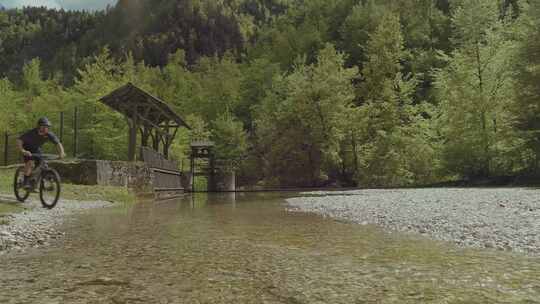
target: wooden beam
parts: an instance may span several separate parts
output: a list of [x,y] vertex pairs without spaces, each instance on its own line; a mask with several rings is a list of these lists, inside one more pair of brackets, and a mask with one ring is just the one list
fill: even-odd
[[134,115],[136,116],[140,123],[141,122],[142,122],[152,127],[153,127],[153,129],[160,133],[166,133],[158,125],[151,121],[146,118],[143,117],[139,114]]
[[[121,113],[128,118],[132,119],[135,112],[140,117],[144,117],[146,121],[152,121],[154,127],[159,127],[159,123],[160,123],[166,120],[161,118],[163,117],[159,115],[155,122],[147,118],[152,110],[157,110],[156,106],[146,103],[124,103],[115,108],[115,110]],[[144,108],[144,114],[142,115],[137,111],[134,112],[133,109],[138,110],[139,106],[140,107]],[[160,111],[154,111],[157,113],[161,113]]]
[[181,117],[177,115],[169,105],[160,99],[130,83],[127,84],[110,93],[110,94],[100,99],[100,101],[117,111],[129,116],[132,108],[140,105],[149,106],[154,110],[156,114],[159,113],[155,120],[159,123],[168,120],[176,122],[179,126],[183,126],[189,129],[191,129]]
[[177,128],[182,126],[176,123],[174,124],[160,124],[159,126],[163,128],[169,127],[172,128]]
[[[155,105],[156,109],[161,112],[164,116],[168,118],[168,120],[177,122],[178,123],[176,120],[177,117],[173,117],[175,116],[170,114],[172,113],[168,113],[164,110],[161,107],[158,103],[162,103],[166,105],[164,102],[160,101],[159,100],[157,104],[152,98],[156,99],[156,100],[158,99],[146,93],[147,95],[147,101],[148,101],[154,105]],[[187,128],[187,123],[186,125],[178,116],[178,118]]]

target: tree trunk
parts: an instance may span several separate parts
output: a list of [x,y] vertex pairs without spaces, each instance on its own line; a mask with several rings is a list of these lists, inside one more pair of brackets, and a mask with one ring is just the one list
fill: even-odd
[[482,63],[480,55],[480,42],[476,42],[476,45],[477,75],[479,82],[479,93],[481,100],[480,104],[482,135],[482,142],[484,153],[484,162],[482,170],[482,174],[489,178],[490,172],[490,165],[491,161],[490,156],[489,137],[487,125],[486,105],[484,93],[483,72],[482,67]]

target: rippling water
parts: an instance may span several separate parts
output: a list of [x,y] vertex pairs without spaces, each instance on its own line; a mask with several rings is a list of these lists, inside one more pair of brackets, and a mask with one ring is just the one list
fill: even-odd
[[163,202],[142,202],[131,206],[99,210],[79,217],[65,227],[67,235],[65,240],[46,249],[36,249],[23,254],[12,254],[0,257],[0,303],[386,303],[540,303],[540,259],[493,251],[465,250],[446,244],[408,235],[386,233],[375,227],[353,225],[311,215],[285,212],[284,194],[228,194],[187,196],[181,199]]

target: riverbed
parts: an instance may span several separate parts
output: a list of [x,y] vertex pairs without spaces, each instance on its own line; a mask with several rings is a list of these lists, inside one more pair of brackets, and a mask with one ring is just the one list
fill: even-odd
[[451,242],[461,246],[501,250],[540,256],[540,190],[531,188],[428,188],[424,189],[393,189],[381,190],[377,189],[346,191],[304,193],[302,196],[288,199],[289,206],[294,210],[308,212],[365,225],[376,225],[387,230],[413,233],[440,240]]
[[0,256],[0,303],[390,303],[540,303],[540,259],[517,253],[459,247],[449,242],[437,241],[418,235],[383,230],[375,225],[360,225],[304,212],[289,212],[286,199],[298,195],[273,193],[269,194],[239,194],[187,196],[176,200],[140,203],[93,210],[64,223],[58,228],[66,233],[61,240],[54,241],[48,246]]

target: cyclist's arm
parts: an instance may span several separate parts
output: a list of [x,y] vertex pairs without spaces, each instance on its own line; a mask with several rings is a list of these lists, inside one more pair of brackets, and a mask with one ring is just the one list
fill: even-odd
[[31,152],[25,150],[23,146],[23,141],[21,139],[17,139],[16,141],[17,149],[23,154],[29,156],[27,155],[31,155]]
[[48,135],[49,141],[56,145],[57,149],[57,152],[60,158],[64,158],[65,156],[65,151],[63,146],[59,139],[53,132],[49,132]]
[[65,156],[65,151],[63,146],[62,143],[59,142],[56,146],[57,146],[57,150],[60,157],[60,158],[64,158]]

